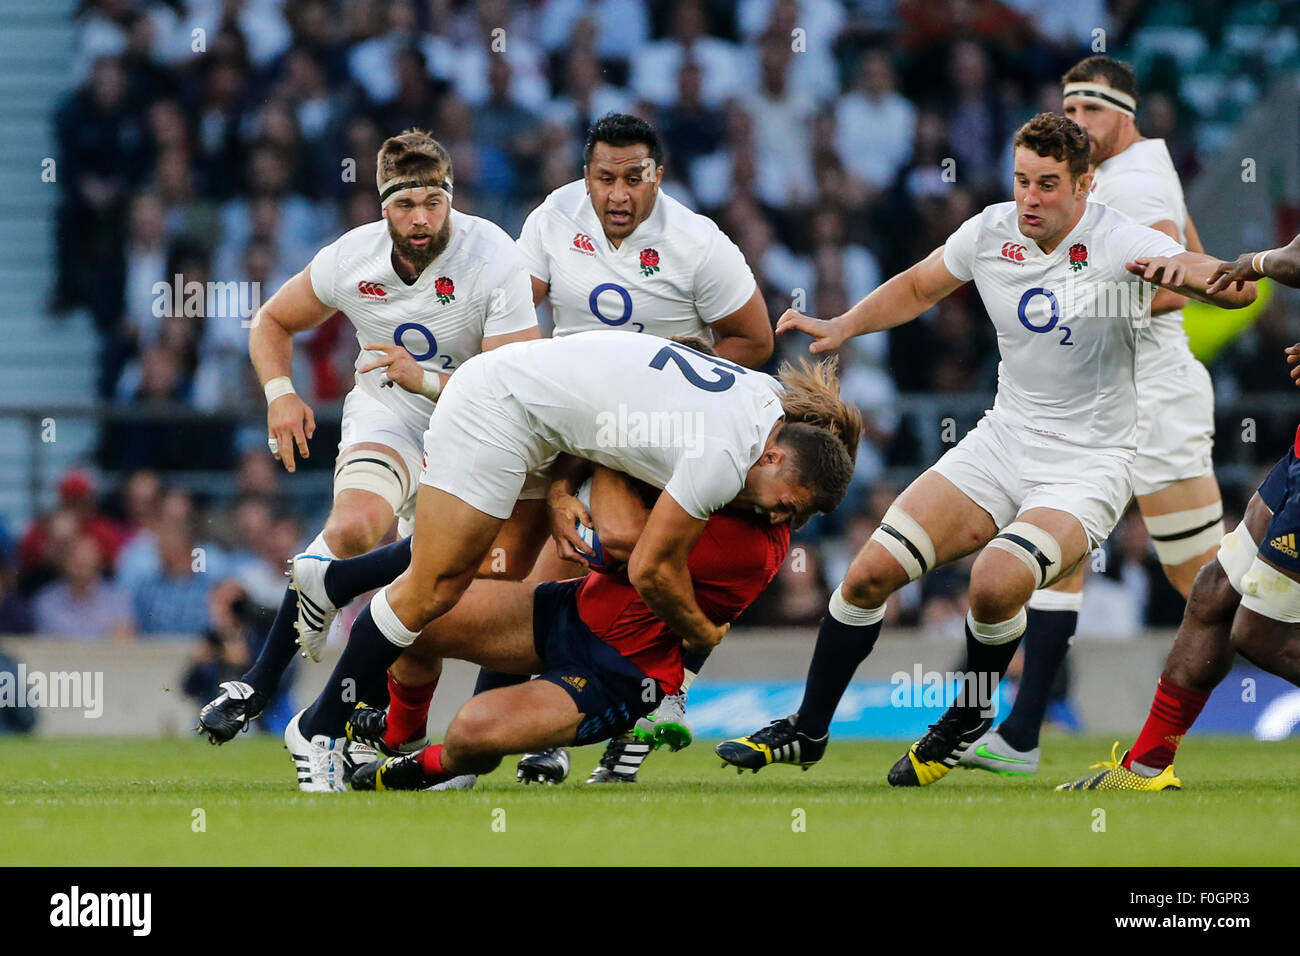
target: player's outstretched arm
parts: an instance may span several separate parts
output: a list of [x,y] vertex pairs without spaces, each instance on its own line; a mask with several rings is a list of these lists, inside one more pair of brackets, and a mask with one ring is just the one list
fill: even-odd
[[849,338],[898,326],[914,319],[965,283],[953,275],[944,264],[944,247],[940,246],[922,261],[886,281],[842,315],[829,320],[815,319],[791,309],[782,316],[777,325],[778,335],[794,328],[814,336],[809,352],[817,353],[834,350]]
[[687,512],[667,493],[662,492],[630,557],[628,572],[630,581],[651,610],[679,636],[688,651],[707,652],[717,645],[729,629],[729,625],[718,626],[708,619],[697,603],[687,565],[689,554],[703,533],[707,521],[695,518]]
[[1289,287],[1300,287],[1300,234],[1286,246],[1275,249],[1243,254],[1233,262],[1220,262],[1213,275],[1210,290],[1216,292],[1232,283],[1239,289],[1247,282],[1267,277]]
[[1212,279],[1221,263],[1213,257],[1198,253],[1185,252],[1171,257],[1141,257],[1126,264],[1127,271],[1148,281],[1181,294],[1228,309],[1244,308],[1255,301],[1257,291],[1254,283],[1241,283],[1239,288],[1210,291]]
[[751,298],[738,310],[709,325],[714,338],[714,349],[719,357],[749,368],[757,368],[770,358],[774,349],[774,337],[769,313],[761,292],[756,286]]
[[294,334],[312,329],[324,322],[336,310],[320,301],[313,290],[309,266],[284,284],[259,310],[253,321],[249,341],[250,358],[268,397],[268,438],[274,440],[273,453],[290,473],[295,471],[295,447],[300,457],[309,458],[308,442],[315,430],[314,412],[294,392],[290,378],[292,367],[292,338]]

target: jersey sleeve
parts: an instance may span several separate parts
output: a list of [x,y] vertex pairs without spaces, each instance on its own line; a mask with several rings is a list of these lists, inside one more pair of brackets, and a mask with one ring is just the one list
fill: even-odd
[[1145,226],[1151,226],[1158,222],[1169,221],[1181,228],[1185,222],[1185,210],[1180,199],[1171,194],[1168,181],[1158,173],[1134,170],[1129,170],[1114,178],[1107,186],[1107,197],[1104,202]]
[[982,213],[965,221],[945,242],[943,258],[944,265],[954,277],[964,282],[972,281]]
[[514,249],[507,247],[501,257],[490,263],[485,271],[486,309],[483,338],[518,332],[537,326],[536,310],[533,305],[531,283],[523,259]]
[[695,306],[700,319],[706,323],[713,323],[734,313],[746,304],[752,296],[757,284],[752,272],[738,247],[727,237],[719,232],[710,255],[701,262],[695,277]]
[[732,457],[725,452],[715,448],[696,458],[684,457],[663,489],[689,514],[699,520],[707,520],[712,513],[730,503],[743,488],[745,475],[737,466]]
[[525,220],[516,245],[525,262],[529,274],[549,284],[550,280],[550,270],[543,246],[541,221],[544,215],[543,207],[539,206],[531,212]]
[[1108,245],[1112,248],[1117,259],[1111,264],[1117,276],[1125,279],[1134,278],[1125,270],[1125,264],[1138,258],[1175,256],[1187,251],[1184,247],[1164,233],[1134,221],[1119,223],[1110,233]]
[[341,239],[319,250],[310,262],[310,278],[313,291],[319,301],[326,306],[336,309],[340,308],[336,294],[337,282],[337,264]]

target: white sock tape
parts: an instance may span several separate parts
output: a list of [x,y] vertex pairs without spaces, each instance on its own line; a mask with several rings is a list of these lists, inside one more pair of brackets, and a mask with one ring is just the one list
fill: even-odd
[[398,617],[391,607],[386,596],[387,587],[376,593],[372,598],[369,606],[373,620],[380,631],[392,644],[404,648],[409,647],[419,636],[420,632],[408,629]]
[[970,611],[967,616],[967,625],[975,639],[984,645],[998,645],[1007,643],[1020,637],[1025,631],[1027,624],[1027,614],[1023,606],[1014,617],[1006,621],[989,624],[976,621]]
[[828,612],[833,618],[841,623],[852,626],[864,626],[874,624],[882,620],[885,614],[885,605],[874,608],[864,608],[847,602],[842,596],[842,585],[837,587],[831,596],[828,608]]
[[1217,558],[1225,573],[1230,584],[1238,593],[1242,593],[1241,580],[1248,570],[1258,551],[1258,547],[1254,541],[1243,519],[1235,529],[1224,536],[1221,540]]
[[1077,612],[1081,609],[1083,596],[1081,592],[1066,592],[1041,589],[1036,591],[1031,595],[1027,607],[1031,609],[1042,611],[1070,611]]
[[1270,619],[1289,624],[1300,623],[1300,583],[1256,557],[1241,579],[1242,602],[1241,606]]

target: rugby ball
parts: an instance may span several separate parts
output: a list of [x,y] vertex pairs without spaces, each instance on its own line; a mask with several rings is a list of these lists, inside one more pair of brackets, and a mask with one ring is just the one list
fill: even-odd
[[[595,529],[584,526],[581,521],[575,520],[575,528],[579,537],[595,554],[594,558],[584,556],[586,562],[593,570],[602,571],[608,571],[613,570],[612,564],[608,561]],[[577,490],[575,495],[587,510],[590,515],[591,509],[591,492],[593,479],[589,476]]]

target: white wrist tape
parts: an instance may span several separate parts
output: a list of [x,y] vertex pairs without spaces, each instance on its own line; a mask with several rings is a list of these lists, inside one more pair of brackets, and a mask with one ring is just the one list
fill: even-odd
[[420,390],[420,394],[435,401],[439,398],[442,390],[442,384],[440,376],[435,372],[427,370],[423,370]]
[[275,400],[289,394],[297,394],[289,376],[279,376],[268,381],[264,386],[264,391],[268,405]]

